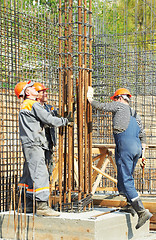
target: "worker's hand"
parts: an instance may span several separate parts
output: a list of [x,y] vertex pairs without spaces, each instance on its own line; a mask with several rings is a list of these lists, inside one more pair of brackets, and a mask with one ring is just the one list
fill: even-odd
[[141,168],[144,168],[147,162],[146,157],[145,159],[145,154],[146,144],[142,144],[142,158],[140,160],[140,164]]
[[144,168],[147,162],[146,158],[141,158],[140,160],[140,164],[141,168]]
[[63,117],[59,114],[57,112],[55,116],[59,118]]
[[90,86],[88,86],[87,98],[90,104],[92,102],[93,100],[94,89]]
[[72,116],[71,118],[71,113],[70,111],[66,118],[68,119],[68,125],[73,126],[74,120]]

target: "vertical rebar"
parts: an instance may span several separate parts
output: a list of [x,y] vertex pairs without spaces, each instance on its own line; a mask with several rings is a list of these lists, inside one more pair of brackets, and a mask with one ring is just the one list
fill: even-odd
[[86,197],[86,193],[87,195],[89,189],[88,188],[87,180],[88,178],[88,165],[88,141],[87,137],[88,133],[87,120],[87,99],[88,81],[88,77],[86,69],[87,67],[87,2],[88,1],[84,0],[84,68],[83,74],[84,82],[84,197]]
[[82,0],[78,0],[78,66],[79,70],[78,85],[78,90],[79,112],[77,120],[78,124],[78,164],[79,182],[78,190],[79,192],[79,199],[81,199],[81,194],[83,187],[83,174],[82,176],[83,168],[83,109],[82,89]]
[[32,239],[35,240],[35,183],[33,183],[33,227],[32,231],[33,231],[32,235]]
[[[61,57],[62,49],[62,39],[61,41],[62,34],[61,25],[62,21],[61,14],[61,0],[59,0],[59,113],[61,116],[62,112],[62,105],[61,101],[62,91],[61,87],[62,85],[62,73],[61,69],[62,65],[62,55]],[[63,149],[63,127],[59,128],[59,161],[58,159],[59,163],[58,165],[59,169],[59,198],[60,212],[62,208],[62,167]]]
[[[73,117],[73,83],[72,58],[72,0],[69,0],[69,12],[68,27],[69,25],[68,32],[68,113],[72,112],[71,113],[71,117]],[[71,202],[71,198],[72,182],[71,183],[72,177],[72,161],[74,161],[73,154],[73,147],[74,149],[73,140],[73,126],[70,126],[69,124],[68,131],[68,200],[69,204]]]
[[[67,0],[65,0],[64,5],[65,17],[64,38],[65,36],[64,47],[64,51],[65,55],[64,60],[64,69],[63,76],[62,91],[64,95],[62,97],[62,102],[64,114],[64,117],[66,117],[68,112],[68,105],[67,103],[68,99],[67,94],[68,96],[68,75],[67,71],[68,63],[68,59],[67,55],[68,49],[68,42],[67,37],[68,39],[68,35],[67,20],[68,22],[67,15]],[[67,171],[68,167],[67,167],[69,163],[68,164],[67,147],[67,126],[65,126],[64,147],[64,174],[63,172],[64,178],[64,203],[66,202],[67,186],[67,178],[69,178],[69,173],[67,176]]]
[[27,239],[27,233],[26,220],[26,187],[24,183],[24,226],[25,236],[25,240]]
[[[88,139],[89,159],[89,191],[91,194],[92,188],[92,109],[91,104],[88,104]],[[89,69],[88,82],[88,86],[91,86],[92,84],[92,2],[93,1],[89,0]]]

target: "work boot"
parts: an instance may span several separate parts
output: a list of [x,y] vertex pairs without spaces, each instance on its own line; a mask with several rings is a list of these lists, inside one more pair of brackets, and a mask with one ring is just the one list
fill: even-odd
[[47,202],[43,201],[37,201],[36,204],[36,214],[39,216],[60,216],[60,213],[52,209],[48,206]]
[[129,213],[134,217],[136,212],[135,211],[134,209],[128,201],[127,204],[127,205],[123,207],[118,211],[122,212],[126,212]]
[[138,229],[145,224],[146,221],[150,219],[153,215],[148,211],[150,210],[145,209],[140,198],[138,197],[134,202],[133,200],[131,204],[135,211],[137,212],[138,216],[138,222],[136,226],[136,229]]

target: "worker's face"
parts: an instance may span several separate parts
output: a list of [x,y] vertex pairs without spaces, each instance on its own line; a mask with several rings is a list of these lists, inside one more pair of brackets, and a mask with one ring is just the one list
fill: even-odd
[[116,101],[120,102],[121,101],[120,98],[116,97],[115,99],[114,97],[114,101]]
[[38,92],[36,90],[34,86],[30,87],[28,87],[25,92],[28,97],[34,99],[36,99],[37,95],[38,97]]
[[47,94],[46,90],[40,90],[42,91],[38,91],[37,101],[41,103],[42,104],[47,102]]
[[117,98],[115,98],[114,101],[115,101],[127,104],[127,102],[121,97]]

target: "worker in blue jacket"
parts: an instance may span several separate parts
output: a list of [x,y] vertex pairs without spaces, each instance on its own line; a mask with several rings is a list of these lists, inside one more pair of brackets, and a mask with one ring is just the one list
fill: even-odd
[[128,89],[123,88],[117,89],[113,96],[111,98],[112,102],[102,103],[98,102],[93,99],[93,88],[89,86],[87,96],[88,100],[93,107],[99,110],[106,112],[112,112],[113,132],[114,138],[116,145],[115,153],[115,157],[117,168],[117,178],[118,182],[117,185],[119,193],[124,195],[127,199],[128,203],[124,210],[127,212],[132,212],[132,207],[138,215],[138,222],[136,226],[136,229],[140,228],[152,215],[149,211],[145,209],[139,196],[136,190],[134,183],[133,174],[134,170],[139,158],[141,158],[142,153],[146,145],[146,137],[144,129],[139,115],[137,115],[134,109],[130,108],[129,103],[131,95]]

